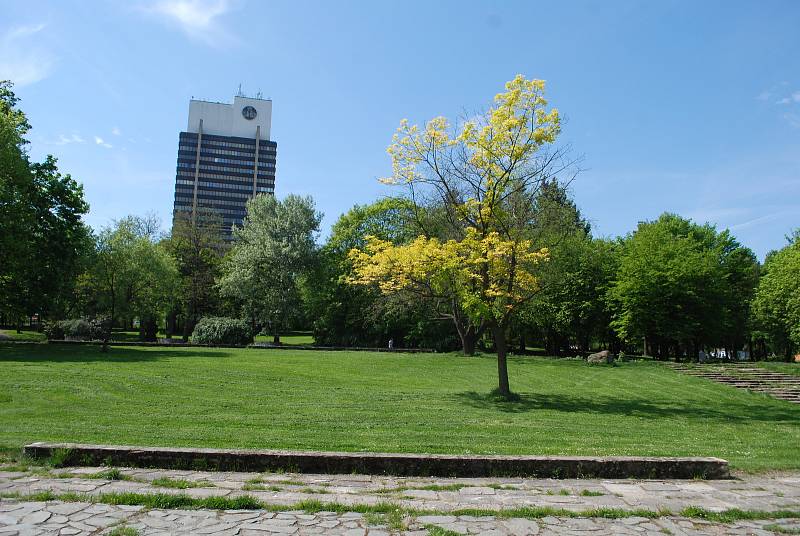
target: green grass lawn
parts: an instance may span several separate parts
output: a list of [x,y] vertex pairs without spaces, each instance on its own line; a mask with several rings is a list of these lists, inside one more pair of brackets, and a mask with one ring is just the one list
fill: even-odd
[[[314,345],[314,340],[311,332],[298,331],[296,332],[290,332],[281,336],[281,343],[285,345]],[[137,342],[141,340],[138,331],[127,331],[114,329],[112,336],[112,340],[122,342]],[[272,335],[257,335],[254,339],[255,342],[266,342],[270,343],[274,340]],[[166,336],[165,331],[159,331],[156,337],[165,338]],[[172,334],[173,339],[182,339],[181,333]]]
[[[139,330],[121,330],[116,328],[112,331],[111,338],[112,341],[121,342],[140,342],[141,340]],[[158,338],[166,338],[166,333],[159,329],[156,336]],[[175,339],[181,339],[183,334],[177,333],[171,336]]]
[[[281,343],[285,345],[314,345],[314,340],[313,335],[309,332],[298,331],[296,332],[290,332],[286,334],[282,334],[280,337]],[[273,335],[257,335],[255,338],[255,342],[260,343],[273,343]]]
[[773,371],[793,375],[800,376],[800,363],[792,362],[759,362],[758,365],[763,368]]
[[[9,330],[0,330],[0,335],[4,335],[12,340],[19,341],[27,341],[40,342],[46,340],[45,334],[37,331],[27,330],[22,330],[19,334],[14,328]],[[0,340],[4,338],[0,336]]]
[[718,456],[745,470],[800,469],[800,406],[678,373],[652,361],[630,362],[613,367],[590,367],[582,361],[511,357],[509,367],[512,388],[523,396],[517,403],[497,402],[486,395],[496,384],[496,363],[492,356],[467,358],[452,354],[410,354],[239,349],[115,347],[106,355],[94,346],[39,345],[24,347],[0,344],[0,445],[16,448],[27,442],[41,440],[134,445],[311,449],[357,451],[603,455]]

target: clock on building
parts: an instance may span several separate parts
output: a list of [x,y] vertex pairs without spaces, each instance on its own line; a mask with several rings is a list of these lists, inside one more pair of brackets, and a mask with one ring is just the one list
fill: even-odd
[[246,106],[242,109],[242,113],[243,117],[249,120],[255,119],[257,115],[257,112],[255,108],[251,106]]

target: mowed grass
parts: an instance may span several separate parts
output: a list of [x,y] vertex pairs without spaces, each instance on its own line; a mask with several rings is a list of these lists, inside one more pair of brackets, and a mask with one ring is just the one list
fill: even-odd
[[19,333],[14,329],[7,329],[5,330],[0,330],[0,340],[6,338],[17,341],[41,342],[45,340],[46,338],[45,334],[34,330],[23,330]]
[[796,362],[760,362],[757,364],[761,367],[771,371],[778,372],[791,375],[800,376],[800,363]]
[[0,445],[15,449],[27,442],[46,440],[129,445],[310,449],[356,451],[511,454],[719,456],[743,470],[800,469],[800,406],[678,373],[650,361],[622,363],[615,367],[589,366],[582,361],[524,357],[509,359],[511,388],[522,396],[518,402],[500,402],[487,395],[496,385],[496,363],[493,356],[467,358],[453,354],[410,354],[240,349],[113,347],[106,355],[95,346],[34,345],[24,347],[0,344]]
[[[311,332],[299,331],[291,332],[285,334],[281,334],[280,338],[281,344],[288,345],[314,345],[314,338]],[[259,334],[254,337],[255,342],[260,343],[272,343],[274,339],[273,335],[261,335]]]

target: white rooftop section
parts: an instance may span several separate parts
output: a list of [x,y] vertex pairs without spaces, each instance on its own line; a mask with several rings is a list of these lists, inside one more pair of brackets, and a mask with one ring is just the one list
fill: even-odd
[[201,118],[203,122],[203,133],[207,134],[248,138],[255,139],[257,127],[260,127],[260,139],[269,141],[270,137],[272,106],[272,101],[241,96],[235,96],[233,104],[212,102],[192,99],[190,103],[187,132],[198,133]]

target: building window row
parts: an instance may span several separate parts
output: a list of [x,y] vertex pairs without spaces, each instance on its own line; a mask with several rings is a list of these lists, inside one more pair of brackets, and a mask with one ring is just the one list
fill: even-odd
[[[247,199],[251,196],[252,190],[252,185],[249,185],[247,189],[237,188],[238,192],[231,192],[227,186],[224,187],[225,191],[211,191],[206,188],[221,188],[215,183],[203,181],[199,181],[198,184],[201,192],[212,192],[217,195],[234,198]],[[176,181],[176,185],[183,185],[191,187],[192,192],[193,190],[194,182],[189,180],[184,180],[180,179]],[[256,193],[272,193],[274,188],[268,187],[256,187]]]
[[[217,153],[201,152],[200,159],[200,163],[217,162],[224,162],[251,167],[255,160],[253,155],[247,155],[237,158],[231,158],[219,157]],[[183,151],[178,153],[178,161],[193,165],[196,161],[196,153]],[[259,164],[263,167],[270,163],[274,169],[276,160],[274,156],[260,154],[258,160]]]
[[[255,140],[248,140],[248,143],[238,142],[233,142],[218,140],[205,136],[200,146],[204,147],[207,146],[234,149],[255,149]],[[260,144],[260,150],[262,147],[266,150],[276,151],[276,145],[266,140],[262,140]],[[192,134],[182,137],[181,141],[187,141],[192,142],[191,146],[196,148],[197,140],[197,134]]]
[[[198,174],[201,178],[216,179],[238,182],[248,183],[252,183],[253,174],[252,171],[245,173],[240,173],[234,174],[230,173],[224,174],[202,171]],[[259,170],[257,177],[259,181],[274,182],[275,173],[270,171]],[[186,170],[178,169],[176,176],[194,180],[195,174],[193,170]]]
[[[236,164],[246,165],[249,163],[241,160],[213,157],[213,163]],[[263,162],[259,161],[259,167],[264,168],[275,168],[275,162]],[[252,159],[250,163],[250,167],[252,167]],[[201,163],[204,161],[201,157]]]
[[228,207],[236,209],[242,213],[246,213],[245,204],[240,200],[219,199],[212,196],[202,196],[198,195],[198,205],[210,205],[213,207]]
[[[208,209],[225,214],[229,214],[233,216],[242,218],[245,216],[246,212],[245,208],[239,204],[232,204],[226,201],[209,199],[198,199],[198,208]],[[176,206],[179,205],[178,201],[182,201],[191,211],[192,201],[192,197],[176,196]],[[224,208],[226,207],[234,207],[232,208]]]
[[240,210],[233,210],[220,207],[212,206],[205,204],[198,204],[202,208],[207,208],[212,209],[223,214],[227,214],[239,219],[240,220],[245,217],[245,213]]
[[[218,166],[207,163],[202,163],[198,166],[200,170],[215,172],[238,173],[242,174],[247,172],[248,168],[234,168],[226,166]],[[179,161],[177,165],[178,168],[191,169],[195,169],[195,164],[193,163]],[[259,165],[259,169],[275,169],[275,163],[270,163],[265,165]]]
[[[255,153],[255,149],[248,151],[223,149],[212,146],[207,146],[205,143],[201,145],[201,154],[206,153],[218,154],[236,156],[252,157]],[[179,151],[187,152],[192,154],[196,154],[196,145],[179,144]],[[272,147],[267,147],[263,148],[259,147],[259,155],[267,154],[272,156],[276,155],[276,148]]]
[[[219,155],[228,156],[236,156],[245,160],[253,160],[255,156],[255,151],[246,152],[236,151],[227,151],[211,149],[204,147],[200,149],[200,156],[215,156]],[[197,155],[197,150],[193,147],[184,147],[182,144],[178,149],[178,154],[183,156],[185,158],[195,158]],[[274,161],[276,156],[275,151],[258,151],[258,159],[266,158]]]
[[[253,185],[252,180],[248,183],[244,182],[230,182],[202,181],[198,181],[200,186],[210,188],[217,188],[225,190],[235,190],[252,191]],[[189,185],[193,187],[195,181],[184,179],[177,179],[176,184]],[[258,181],[256,184],[258,190],[259,186],[258,182],[266,182],[268,187],[274,187],[274,183],[270,183],[269,181]],[[203,176],[202,178],[207,178]]]
[[[251,166],[255,160],[253,155],[244,155],[237,158],[226,158],[225,156],[221,157],[216,153],[201,152],[200,159],[201,162],[212,162],[216,161]],[[178,154],[178,161],[190,162],[193,164],[196,160],[196,154],[192,152],[183,152]],[[260,164],[270,163],[275,164],[276,160],[274,156],[260,154],[258,160]]]
[[[235,176],[204,172],[199,174],[199,179],[214,180],[218,180],[225,181],[226,187],[230,184],[236,184],[241,185],[245,188],[252,185],[252,174],[243,176]],[[274,175],[258,173],[257,184],[265,184],[269,186],[274,186]],[[177,177],[194,182],[194,172],[185,172],[179,171]]]

